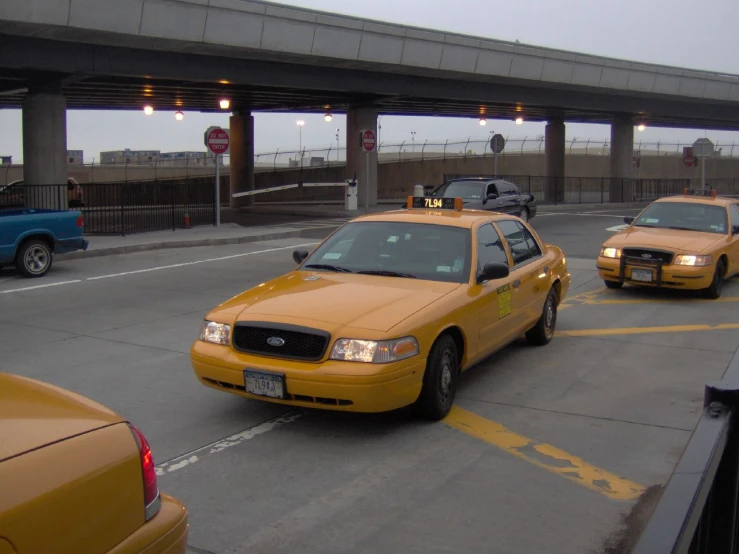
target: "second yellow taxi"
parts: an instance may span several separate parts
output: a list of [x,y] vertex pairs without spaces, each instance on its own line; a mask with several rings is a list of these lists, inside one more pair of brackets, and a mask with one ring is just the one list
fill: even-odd
[[533,228],[516,216],[463,209],[461,198],[409,197],[406,209],[358,217],[335,231],[311,252],[297,249],[293,254],[297,269],[253,288],[214,308],[204,319],[199,337],[191,347],[191,361],[195,374],[204,385],[250,398],[296,406],[364,412],[380,412],[413,405],[419,415],[434,420],[442,419],[452,407],[460,373],[523,335],[534,345],[546,345],[554,336],[558,304],[565,298],[571,281],[562,249],[544,243]]
[[724,281],[739,272],[739,199],[716,196],[716,190],[700,189],[685,189],[682,195],[661,198],[652,203],[637,216],[623,218],[629,226],[615,234],[603,244],[597,262],[598,272],[608,288],[620,288],[625,283],[648,286],[701,291],[706,298],[715,299],[720,297]]

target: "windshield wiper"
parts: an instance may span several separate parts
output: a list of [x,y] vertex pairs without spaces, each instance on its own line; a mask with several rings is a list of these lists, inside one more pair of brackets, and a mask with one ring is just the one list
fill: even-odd
[[643,227],[654,228],[658,228],[658,227],[654,225],[644,224],[634,224],[634,226]]
[[414,275],[408,274],[393,271],[381,270],[366,270],[364,271],[359,271],[356,273],[361,274],[374,275],[407,278],[414,278],[412,279],[418,278]]
[[668,229],[678,230],[695,231],[697,231],[694,229],[685,227],[675,226],[669,226]]
[[352,273],[352,271],[346,268],[334,265],[326,264],[309,264],[302,267],[306,268],[321,269],[330,271],[346,273]]

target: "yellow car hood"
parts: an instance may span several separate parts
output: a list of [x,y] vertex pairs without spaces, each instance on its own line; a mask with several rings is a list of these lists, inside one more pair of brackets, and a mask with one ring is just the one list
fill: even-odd
[[724,235],[711,233],[654,228],[630,227],[612,238],[605,244],[619,248],[638,247],[655,247],[675,251],[690,253],[700,253],[710,248],[720,240],[725,239]]
[[116,413],[91,400],[61,388],[34,380],[5,373],[0,373],[0,463],[4,460],[64,439],[112,424],[124,421]]
[[265,291],[241,306],[237,320],[245,321],[263,318],[273,321],[283,318],[291,318],[321,322],[335,326],[382,331],[387,331],[405,319],[459,287],[460,283],[448,283],[369,275],[321,273],[297,271],[276,279],[264,285]]

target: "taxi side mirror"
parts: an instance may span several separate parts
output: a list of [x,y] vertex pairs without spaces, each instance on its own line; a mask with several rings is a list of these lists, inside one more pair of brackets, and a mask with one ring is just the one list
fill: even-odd
[[477,284],[481,284],[487,281],[502,279],[508,277],[510,273],[510,269],[508,264],[495,262],[485,264],[485,265],[481,273],[477,276],[476,281]]
[[631,216],[625,216],[623,219],[624,223],[629,225],[633,223],[635,219],[635,217]]
[[494,200],[498,198],[498,197],[497,193],[492,192],[487,194],[487,199],[490,200]]
[[309,254],[308,250],[302,249],[296,249],[293,253],[293,260],[297,263],[295,264],[300,264],[307,258]]

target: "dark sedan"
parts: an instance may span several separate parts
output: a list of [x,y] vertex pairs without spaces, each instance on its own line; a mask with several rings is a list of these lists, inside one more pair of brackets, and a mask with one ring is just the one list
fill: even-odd
[[463,197],[464,209],[484,210],[515,215],[526,221],[536,216],[537,206],[534,195],[522,193],[515,184],[502,179],[490,178],[461,178],[448,181],[430,192],[427,196],[456,197]]

